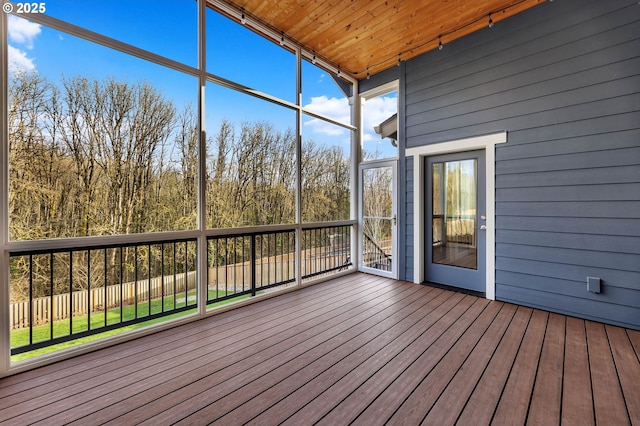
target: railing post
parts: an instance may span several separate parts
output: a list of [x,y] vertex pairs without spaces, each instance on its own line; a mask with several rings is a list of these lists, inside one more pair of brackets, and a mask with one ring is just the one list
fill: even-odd
[[256,254],[256,234],[251,234],[250,241],[250,269],[251,291],[251,295],[254,296],[256,295],[256,263],[257,259]]

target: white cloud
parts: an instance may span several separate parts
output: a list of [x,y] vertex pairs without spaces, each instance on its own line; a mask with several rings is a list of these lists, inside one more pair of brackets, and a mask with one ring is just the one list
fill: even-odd
[[372,137],[374,136],[379,139],[381,137],[372,129],[387,119],[397,112],[397,96],[380,96],[367,101],[363,108],[363,129],[365,136],[365,141],[367,140],[366,136],[368,135]]
[[[389,96],[381,96],[368,100],[365,104],[362,111],[363,115],[363,133],[362,140],[367,146],[366,150],[394,150],[389,140],[382,140],[380,135],[376,134],[374,128],[397,112],[397,95],[393,94]],[[320,96],[311,98],[311,103],[304,106],[312,111],[334,119],[344,123],[350,123],[350,107],[347,98],[339,99],[334,97]],[[327,136],[348,136],[349,132],[342,127],[331,124],[319,119],[309,119],[303,124],[315,133]],[[348,143],[348,138],[344,140]]]
[[7,16],[8,28],[8,40],[12,43],[21,47],[19,48],[8,44],[8,70],[9,74],[14,74],[22,72],[30,72],[36,69],[33,57],[29,58],[23,49],[33,49],[33,44],[35,39],[41,32],[41,26],[39,25],[17,17],[13,15]]
[[18,44],[22,45],[28,49],[32,49],[34,40],[41,32],[41,26],[39,25],[17,17],[13,15],[8,15],[8,33],[9,41]]
[[365,152],[365,156],[372,158],[385,158],[397,156],[397,150],[392,145],[390,139],[383,139],[375,132],[374,127],[377,126],[397,112],[397,95],[393,94],[390,96],[380,96],[366,101],[363,107],[363,147]]
[[[350,123],[350,107],[347,97],[341,99],[333,97],[331,99],[323,95],[316,97],[311,97],[311,103],[304,106],[309,110],[328,117],[343,123]],[[321,134],[331,136],[338,136],[347,134],[347,130],[341,127],[319,119],[311,119],[304,122],[304,125],[310,127],[312,131]]]
[[30,72],[35,70],[35,65],[32,59],[27,57],[26,52],[20,50],[8,44],[8,71],[10,75],[14,75],[23,72]]
[[329,98],[325,95],[311,98],[311,103],[304,106],[309,110],[341,122],[348,123],[350,122],[350,110],[349,103],[347,98],[339,98],[333,97]]

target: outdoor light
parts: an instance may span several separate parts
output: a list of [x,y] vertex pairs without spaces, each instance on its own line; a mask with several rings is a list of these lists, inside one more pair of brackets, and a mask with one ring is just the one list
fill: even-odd
[[369,72],[369,68],[367,66],[367,75],[366,77],[368,81],[371,77]]
[[316,58],[315,51],[312,58],[312,64],[315,65],[316,63]]
[[283,46],[284,46],[284,36],[282,32],[281,34],[280,45]]
[[491,28],[493,27],[494,23],[492,19],[491,13],[490,15],[489,13],[489,22],[488,27]]
[[398,57],[397,66],[400,67],[401,65],[401,56],[399,53]]
[[244,11],[243,9],[241,16],[241,22],[243,25],[246,24],[246,20],[244,12]]
[[444,46],[441,40],[441,36],[438,37],[439,43],[438,49],[441,50],[442,50]]

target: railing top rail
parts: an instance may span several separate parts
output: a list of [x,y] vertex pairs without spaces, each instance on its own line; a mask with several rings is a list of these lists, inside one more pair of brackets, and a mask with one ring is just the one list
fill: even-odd
[[[114,235],[60,238],[44,240],[25,240],[8,242],[5,249],[11,256],[29,254],[42,254],[69,251],[81,251],[91,249],[100,249],[116,247],[124,247],[148,244],[155,244],[190,241],[195,240],[201,235],[200,231],[168,231],[170,232],[147,233],[123,235]],[[205,237],[254,235],[280,232],[285,231],[293,231],[299,227],[304,230],[328,228],[342,226],[351,226],[356,224],[356,220],[342,220],[335,221],[294,224],[264,225],[247,227],[212,229],[204,231]]]
[[10,248],[7,250],[11,256],[15,256],[29,254],[43,254],[74,251],[97,250],[108,248],[141,246],[151,244],[163,244],[193,241],[197,241],[197,232],[185,232],[155,233],[115,236],[85,237],[32,241],[23,241],[12,243]]
[[247,236],[263,234],[270,234],[284,232],[295,231],[297,225],[288,224],[284,225],[270,225],[234,228],[226,228],[207,230],[205,234],[207,238],[228,237]]
[[208,238],[213,237],[236,236],[246,236],[262,234],[275,233],[285,231],[294,231],[299,227],[304,230],[311,229],[319,229],[343,226],[351,226],[357,223],[355,220],[342,220],[340,221],[316,222],[311,223],[293,224],[266,225],[246,227],[213,229],[205,231],[205,234]]
[[339,221],[317,222],[309,223],[305,223],[301,224],[301,229],[316,229],[336,227],[343,226],[351,226],[356,224],[358,222],[355,220],[341,220]]

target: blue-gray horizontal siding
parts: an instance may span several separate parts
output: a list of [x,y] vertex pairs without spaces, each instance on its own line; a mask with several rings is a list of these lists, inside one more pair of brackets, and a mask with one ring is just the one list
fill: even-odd
[[403,243],[405,247],[405,279],[408,281],[414,281],[414,253],[413,249],[414,245],[414,185],[413,177],[414,171],[413,157],[408,157],[405,159],[406,177],[404,188],[406,200],[406,216]]
[[[496,295],[497,299],[640,329],[640,3],[630,0],[566,0],[545,3],[504,21],[407,62],[406,67],[406,147],[413,147],[507,130],[509,142],[496,148]],[[602,293],[596,295],[586,290],[587,275],[602,278]],[[405,245],[408,254],[414,250],[407,231]],[[407,190],[407,204],[413,199]]]

